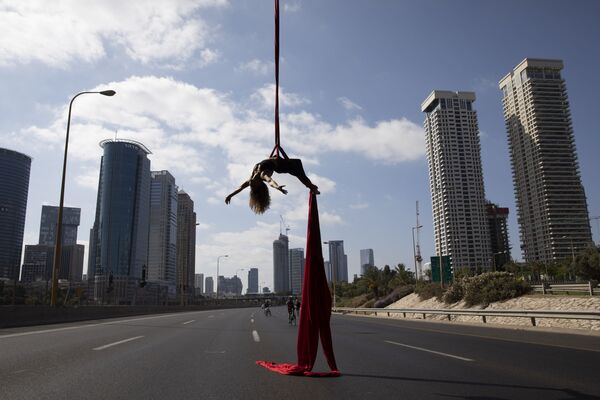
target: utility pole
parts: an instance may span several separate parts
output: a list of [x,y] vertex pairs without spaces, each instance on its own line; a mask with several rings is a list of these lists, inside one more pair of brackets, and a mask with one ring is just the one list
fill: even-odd
[[[422,225],[420,225],[419,216],[420,215],[419,210],[419,203],[420,202],[416,201],[416,223],[415,227],[416,233],[416,244],[412,244],[415,246],[414,252],[415,250],[415,278],[418,279],[422,278],[422,259],[420,247],[420,228],[422,228]],[[414,242],[414,236],[413,239]]]

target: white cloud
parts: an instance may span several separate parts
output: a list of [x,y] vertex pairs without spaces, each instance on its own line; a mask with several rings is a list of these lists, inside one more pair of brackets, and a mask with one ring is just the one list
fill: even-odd
[[266,75],[270,73],[274,73],[274,63],[270,62],[262,61],[258,59],[253,59],[238,65],[237,70],[242,71],[247,71],[253,73],[257,75]]
[[300,2],[296,2],[292,3],[286,2],[283,7],[284,12],[291,13],[298,12],[300,9],[301,11],[301,4]]
[[0,24],[2,31],[0,38],[0,66],[40,62],[54,67],[65,68],[75,62],[95,62],[105,57],[112,48],[121,50],[132,59],[144,64],[155,63],[159,65],[173,66],[191,59],[198,54],[204,63],[214,61],[216,53],[206,47],[212,39],[214,29],[205,22],[199,11],[205,8],[226,6],[228,0],[147,0],[142,2],[134,1],[107,0],[99,1],[57,0],[49,1],[39,0],[17,1],[0,1]]
[[345,109],[350,111],[355,110],[362,110],[361,106],[355,103],[346,97],[338,97],[337,100]]
[[364,202],[362,203],[350,204],[349,208],[359,210],[361,209],[365,209],[369,207],[369,204]]
[[[256,101],[264,108],[274,109],[275,101],[275,84],[268,84],[259,89],[251,97]],[[286,92],[280,87],[279,97],[280,107],[295,108],[305,105],[310,104],[310,100],[294,93],[290,93]]]

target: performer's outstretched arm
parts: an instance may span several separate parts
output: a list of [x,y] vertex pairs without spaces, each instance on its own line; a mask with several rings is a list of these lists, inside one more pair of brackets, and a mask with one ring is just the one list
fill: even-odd
[[229,204],[231,200],[231,198],[246,188],[250,185],[249,181],[246,181],[240,185],[240,187],[226,197],[225,202],[227,204]]
[[282,192],[283,194],[287,194],[287,190],[283,188],[286,186],[284,185],[280,185],[265,172],[261,173],[261,179],[266,182],[272,187]]

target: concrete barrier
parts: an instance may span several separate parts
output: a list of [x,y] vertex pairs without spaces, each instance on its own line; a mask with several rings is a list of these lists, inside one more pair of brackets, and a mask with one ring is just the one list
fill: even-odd
[[213,304],[178,306],[100,306],[93,305],[87,306],[56,307],[19,305],[15,306],[0,306],[0,328],[6,328],[70,322],[85,321],[142,315],[195,311],[218,309],[247,308],[252,307],[261,307],[253,302],[229,302],[221,304]]

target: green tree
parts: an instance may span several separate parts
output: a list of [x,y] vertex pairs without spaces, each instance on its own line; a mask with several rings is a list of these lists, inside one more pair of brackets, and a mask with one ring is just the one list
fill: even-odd
[[574,267],[575,273],[580,277],[584,279],[595,280],[600,280],[600,248],[596,247],[590,247],[578,254],[575,260]]
[[367,269],[363,277],[365,284],[367,289],[372,292],[375,298],[379,297],[379,292],[381,284],[381,280],[380,271],[377,267],[373,266]]

